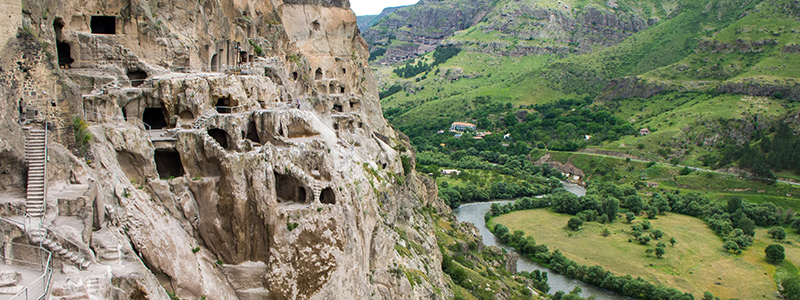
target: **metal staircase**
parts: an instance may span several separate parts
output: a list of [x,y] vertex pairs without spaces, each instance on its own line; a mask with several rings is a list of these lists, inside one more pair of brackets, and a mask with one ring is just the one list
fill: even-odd
[[209,119],[218,113],[215,109],[212,109],[208,110],[200,117],[194,122],[194,129],[198,129],[202,128]]

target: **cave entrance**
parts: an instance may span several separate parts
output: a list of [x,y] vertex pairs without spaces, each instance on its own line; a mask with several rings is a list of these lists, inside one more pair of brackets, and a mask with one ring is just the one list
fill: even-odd
[[207,132],[219,145],[227,150],[229,149],[229,145],[228,141],[229,137],[226,131],[225,131],[221,129],[213,128],[215,129],[211,129]]
[[107,16],[97,15],[91,17],[90,25],[92,34],[105,34],[112,35],[116,34],[116,16]]
[[333,106],[333,110],[341,113],[342,111],[343,113],[343,106],[338,104],[334,104]]
[[162,108],[146,107],[144,111],[142,118],[143,123],[147,124],[152,129],[162,129],[167,127],[166,119]]
[[332,94],[336,92],[336,87],[334,83],[332,81],[329,86],[329,92],[327,93]]
[[350,101],[349,104],[350,108],[353,109],[360,109],[360,102],[358,101]]
[[218,72],[218,56],[217,54],[213,54],[210,61],[210,68],[211,72]]
[[217,100],[215,107],[218,113],[223,113],[228,114],[233,112],[233,102],[230,96],[225,96],[227,97],[222,97]]
[[297,81],[299,79],[299,75],[297,71],[294,71],[292,74],[292,76],[293,80]]
[[250,121],[248,125],[246,135],[246,139],[258,144],[261,144],[257,129],[256,130],[256,125],[255,121]]
[[248,61],[248,53],[243,51],[241,52],[240,53],[240,59],[241,63],[247,63]]
[[332,188],[326,188],[321,191],[320,198],[320,202],[324,204],[335,204],[335,194]]
[[315,80],[322,80],[323,78],[323,72],[321,68],[318,68],[315,72]]
[[275,187],[277,198],[279,202],[289,202],[300,203],[302,204],[306,202],[307,193],[305,188],[299,180],[292,176],[284,175],[274,172],[275,180]]
[[64,21],[60,18],[56,18],[53,24],[56,37],[56,46],[58,57],[58,62],[60,67],[69,68],[74,59],[71,58],[71,49],[69,44],[64,41],[63,34],[63,28],[65,25]]
[[160,179],[169,179],[182,176],[184,175],[184,171],[180,156],[178,152],[174,150],[162,149],[157,149],[155,152],[155,158],[156,168],[159,175]]
[[128,77],[131,82],[131,86],[133,87],[137,87],[142,85],[148,76],[146,72],[141,70],[135,69],[133,70],[129,70],[127,74]]

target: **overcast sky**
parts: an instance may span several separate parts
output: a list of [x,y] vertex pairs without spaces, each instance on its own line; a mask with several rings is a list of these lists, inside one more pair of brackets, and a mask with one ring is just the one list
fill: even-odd
[[357,16],[368,15],[375,15],[380,14],[383,9],[387,7],[391,7],[408,5],[415,4],[419,0],[350,0],[351,7]]

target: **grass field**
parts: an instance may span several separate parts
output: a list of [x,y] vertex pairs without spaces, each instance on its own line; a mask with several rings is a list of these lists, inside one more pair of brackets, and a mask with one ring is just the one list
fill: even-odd
[[[624,219],[611,224],[587,223],[577,232],[566,229],[566,223],[571,216],[555,213],[549,210],[525,210],[500,216],[491,220],[489,224],[503,224],[513,231],[522,230],[536,239],[537,243],[545,244],[551,249],[557,248],[569,258],[583,265],[598,265],[620,276],[629,275],[694,294],[697,300],[701,298],[704,291],[709,291],[720,298],[757,299],[779,299],[776,294],[777,288],[773,280],[777,269],[795,268],[790,265],[800,263],[800,236],[791,233],[783,245],[786,249],[786,266],[777,266],[767,263],[764,257],[764,247],[775,242],[767,234],[767,229],[758,228],[753,245],[739,255],[729,254],[722,249],[722,241],[701,219],[675,214],[670,214],[651,221],[653,226],[651,230],[660,229],[666,234],[662,240],[667,244],[666,253],[662,259],[645,253],[645,249],[656,247],[654,240],[647,246],[628,242],[630,226]],[[612,235],[603,238],[601,230],[607,227]],[[673,236],[678,241],[673,248],[667,241]],[[633,224],[639,223],[642,219],[636,219]]]

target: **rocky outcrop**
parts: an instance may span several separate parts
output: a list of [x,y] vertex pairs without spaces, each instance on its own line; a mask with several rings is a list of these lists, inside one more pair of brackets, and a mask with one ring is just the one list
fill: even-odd
[[661,81],[656,81],[648,80],[638,77],[622,77],[624,78],[613,79],[596,98],[598,101],[611,101],[632,98],[639,98],[646,99],[666,91],[685,91],[686,89],[681,86]]
[[390,63],[404,60],[415,56],[433,51],[439,43],[457,31],[471,27],[480,21],[490,9],[492,2],[487,0],[470,1],[458,0],[435,0],[431,1],[422,1],[412,6],[398,9],[382,18],[372,27],[364,31],[363,35],[373,50],[378,47],[386,49],[386,53],[380,61]]
[[718,92],[733,94],[741,94],[755,96],[769,97],[794,101],[800,101],[800,83],[793,79],[779,80],[772,80],[764,78],[746,78],[741,80],[722,82],[717,89]]
[[[0,58],[0,90],[4,91],[0,107],[0,124],[7,134],[0,138],[0,191],[22,194],[25,184],[24,127],[47,125],[49,139],[48,182],[50,189],[44,223],[60,245],[82,254],[91,264],[76,266],[57,259],[51,299],[167,299],[174,297],[196,299],[442,299],[452,296],[440,267],[442,258],[430,218],[421,207],[446,208],[438,198],[435,183],[414,173],[411,145],[396,134],[382,117],[376,85],[367,63],[367,45],[360,35],[348,1],[151,1],[140,2],[24,1],[19,23],[0,23],[18,32],[4,41],[4,52],[12,54]],[[418,282],[390,274],[398,267],[424,275]],[[411,240],[425,250],[399,254],[395,245]],[[5,215],[12,215],[19,202],[3,203]],[[18,228],[15,236],[2,236],[25,242]],[[402,238],[395,228],[405,229]]]

